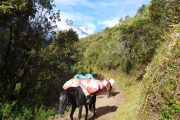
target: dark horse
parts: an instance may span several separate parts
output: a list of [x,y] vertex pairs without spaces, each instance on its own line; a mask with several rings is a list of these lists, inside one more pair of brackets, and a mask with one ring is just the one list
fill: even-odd
[[85,120],[89,119],[88,118],[88,105],[89,105],[89,109],[92,111],[93,109],[93,116],[94,118],[96,114],[95,111],[96,95],[96,94],[93,95],[90,100],[89,104],[87,102],[87,99],[81,88],[82,87],[72,87],[67,90],[61,92],[60,94],[59,103],[60,101],[59,110],[60,114],[64,114],[64,112],[69,102],[72,106],[72,107],[70,115],[71,120],[73,120],[73,115],[75,111],[76,108],[79,107],[79,111],[78,118],[80,120],[81,118],[82,108],[84,104],[86,111],[86,113]]

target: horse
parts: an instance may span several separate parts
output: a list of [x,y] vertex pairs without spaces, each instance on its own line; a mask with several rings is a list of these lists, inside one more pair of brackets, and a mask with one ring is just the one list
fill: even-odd
[[63,91],[60,93],[59,102],[60,102],[59,106],[59,110],[60,114],[64,114],[64,112],[69,102],[72,106],[72,107],[70,115],[70,119],[73,120],[73,115],[75,111],[76,108],[79,107],[79,111],[78,118],[79,120],[81,119],[82,107],[85,106],[86,111],[85,120],[89,119],[88,118],[88,106],[89,104],[89,108],[92,112],[93,109],[93,115],[94,119],[96,115],[95,111],[96,107],[95,108],[96,98],[96,94],[93,94],[91,98],[89,103],[87,103],[87,99],[81,88],[82,87],[72,87],[68,89]]
[[109,82],[106,86],[107,94],[107,98],[110,98],[110,94],[112,89],[112,86]]
[[[60,102],[59,109],[60,114],[63,114],[65,110],[68,103],[71,103],[72,105],[72,107],[70,115],[71,120],[73,120],[73,115],[76,108],[79,107],[79,112],[78,116],[79,120],[81,119],[82,108],[84,104],[86,111],[86,113],[85,120],[87,120],[88,112],[88,105],[89,103],[89,108],[92,112],[93,109],[93,117],[97,116],[96,115],[95,111],[96,107],[95,108],[96,98],[96,94],[101,91],[105,89],[106,89],[108,94],[107,95],[108,99],[110,97],[110,93],[112,89],[112,84],[114,84],[114,80],[109,78],[102,80],[104,81],[96,80],[96,81],[98,85],[99,89],[99,90],[94,93],[90,95],[90,98],[87,98],[83,90],[82,86],[79,86],[79,82],[81,82],[81,84],[84,80],[88,80],[86,79],[79,79],[75,78],[77,79],[71,79],[71,80],[64,84],[63,89],[65,90],[60,93],[60,99],[59,97]],[[71,86],[72,84],[77,87],[69,87],[69,86],[68,82],[69,82]],[[94,81],[93,79],[91,82]],[[90,102],[87,102],[88,101]]]
[[76,87],[81,86],[81,87],[83,91],[85,95],[86,93],[86,97],[89,93],[92,94],[93,94],[103,90],[106,89],[108,94],[107,96],[109,99],[110,95],[110,91],[112,90],[112,85],[113,85],[115,81],[113,79],[109,78],[107,78],[103,80],[94,79],[84,78],[73,78],[69,80],[63,85],[63,89],[66,90],[70,87]]
[[104,88],[107,92],[107,98],[110,98],[110,94],[112,89],[112,85],[114,84],[114,80],[110,78],[107,78],[103,80],[102,83],[104,87],[103,90]]

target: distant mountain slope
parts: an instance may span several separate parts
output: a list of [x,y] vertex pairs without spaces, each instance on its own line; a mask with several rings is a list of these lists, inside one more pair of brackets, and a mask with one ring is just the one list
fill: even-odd
[[87,28],[83,27],[79,27],[74,24],[72,20],[68,19],[67,18],[65,22],[67,29],[72,29],[77,32],[78,36],[81,38],[87,37],[88,36],[94,33],[93,32],[93,31]]

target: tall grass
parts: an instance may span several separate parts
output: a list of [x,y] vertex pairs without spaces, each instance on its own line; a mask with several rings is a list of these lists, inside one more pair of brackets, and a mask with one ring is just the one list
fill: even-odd
[[17,105],[15,101],[11,102],[7,102],[3,103],[0,104],[0,119],[5,120],[50,120],[56,113],[54,109],[46,109],[46,108],[42,106],[38,107],[37,106],[35,107],[31,107],[25,106],[21,107]]
[[148,117],[150,116],[154,116],[154,118],[148,118],[150,119],[171,120],[179,120],[180,115],[180,111],[179,90],[179,74],[180,66],[179,68],[180,54],[179,55],[180,47],[180,43],[179,45],[180,37],[180,24],[176,25],[174,25],[175,28],[169,33],[165,36],[164,37],[165,42],[162,45],[157,51],[157,55],[155,56],[153,60],[148,66],[146,70],[146,74],[145,74],[143,79],[145,84],[145,89],[144,89],[146,97],[146,98],[143,105],[141,110],[139,113],[139,117],[143,120]]
[[142,93],[143,87],[143,85],[141,81],[137,80],[142,73],[142,71],[133,71],[133,72],[129,74],[125,74],[124,72],[120,71],[116,70],[118,71],[98,71],[99,73],[104,75],[105,77],[109,77],[115,79],[116,83],[118,86],[120,90],[120,94],[122,99],[122,104],[121,102],[116,112],[116,114],[113,119],[116,120],[136,120],[137,118],[138,112],[143,103],[144,98],[141,93]]

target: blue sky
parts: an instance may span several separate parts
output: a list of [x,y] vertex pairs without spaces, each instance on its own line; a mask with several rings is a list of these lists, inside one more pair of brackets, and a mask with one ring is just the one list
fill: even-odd
[[147,5],[152,0],[55,0],[56,9],[60,10],[61,17],[62,21],[59,23],[58,24],[58,28],[61,29],[66,29],[67,27],[64,22],[66,19],[70,19],[73,20],[75,26],[79,27],[86,28],[94,33],[98,32],[102,30],[107,27],[111,27],[118,23],[119,19],[122,18],[123,18],[128,15],[128,16],[132,16],[135,15],[135,14],[138,9],[142,4],[146,4]]

